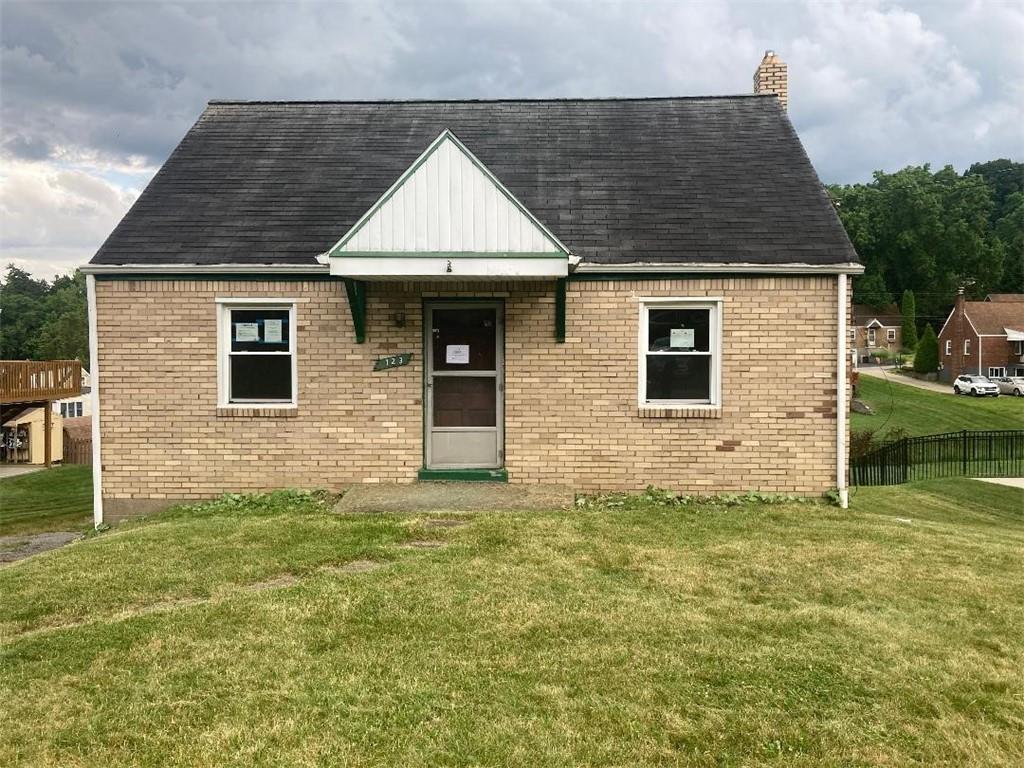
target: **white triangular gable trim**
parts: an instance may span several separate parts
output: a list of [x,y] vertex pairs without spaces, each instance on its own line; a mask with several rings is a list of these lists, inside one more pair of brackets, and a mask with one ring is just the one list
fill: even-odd
[[470,151],[451,131],[446,129],[329,251],[330,257],[377,256],[409,257],[415,254],[471,255],[568,258],[569,251]]

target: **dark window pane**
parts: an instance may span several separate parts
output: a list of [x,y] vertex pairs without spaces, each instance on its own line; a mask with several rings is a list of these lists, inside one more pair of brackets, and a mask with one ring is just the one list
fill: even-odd
[[281,400],[288,401],[292,399],[291,355],[232,355],[230,359],[230,401],[247,400]]
[[[496,325],[497,313],[495,308],[468,308],[466,309],[436,309],[432,311],[433,366],[435,370],[496,370]],[[450,346],[468,346],[468,363],[448,362]]]
[[289,311],[280,309],[231,309],[231,351],[273,352],[282,351],[289,351]]
[[496,425],[496,380],[492,377],[433,377],[433,424],[438,427],[491,427]]
[[702,355],[648,355],[646,389],[648,400],[710,400],[710,377],[711,357]]
[[710,309],[649,309],[648,336],[649,351],[710,351]]

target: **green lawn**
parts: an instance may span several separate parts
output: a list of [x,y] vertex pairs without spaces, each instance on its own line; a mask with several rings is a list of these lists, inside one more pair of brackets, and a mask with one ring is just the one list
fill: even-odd
[[619,499],[566,512],[465,514],[459,527],[430,526],[431,517],[337,516],[316,496],[281,493],[261,498],[235,497],[154,517],[0,569],[0,765],[102,766],[737,765],[1015,766],[1024,763],[1024,499],[1020,491],[960,480],[901,487],[857,489],[850,512],[810,502],[665,505]]
[[887,381],[865,375],[860,376],[858,397],[872,407],[874,415],[851,414],[851,430],[880,429],[884,432],[894,428],[904,429],[911,435],[921,435],[963,430],[1024,429],[1024,399],[1005,396],[994,398],[976,398],[938,393],[899,383],[898,375],[893,374]]
[[91,466],[71,465],[44,470],[9,478],[0,479],[0,535],[59,530],[84,530],[92,525],[92,491]]

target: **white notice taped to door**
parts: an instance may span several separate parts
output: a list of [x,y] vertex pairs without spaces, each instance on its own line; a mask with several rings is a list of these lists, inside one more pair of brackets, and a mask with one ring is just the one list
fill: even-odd
[[264,343],[282,343],[282,319],[264,319]]
[[469,364],[469,345],[447,345],[445,361],[448,364]]

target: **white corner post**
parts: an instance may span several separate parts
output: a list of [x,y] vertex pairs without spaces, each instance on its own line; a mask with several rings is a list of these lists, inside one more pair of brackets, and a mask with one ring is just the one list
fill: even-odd
[[846,362],[847,352],[846,348],[847,332],[847,274],[840,274],[836,277],[838,282],[837,365],[837,422],[836,445],[836,473],[840,507],[846,509],[849,505],[849,493],[847,482],[846,434],[847,430],[847,371]]
[[88,321],[91,388],[90,392],[92,413],[91,422],[92,477],[93,485],[93,512],[94,526],[98,527],[103,521],[102,494],[102,478],[100,424],[100,399],[99,395],[100,379],[100,369],[98,351],[98,333],[95,274],[86,274]]

